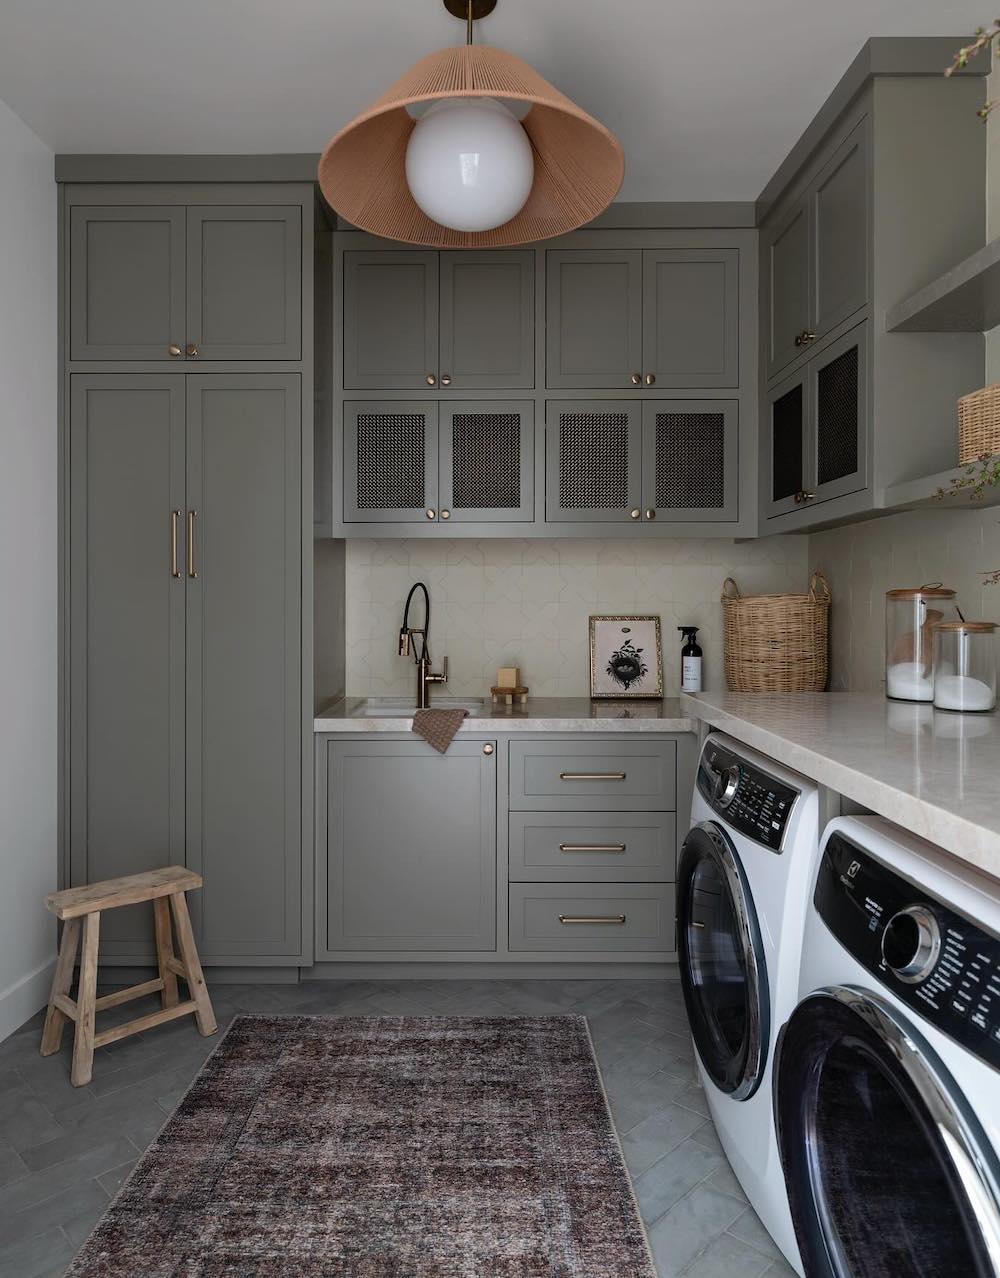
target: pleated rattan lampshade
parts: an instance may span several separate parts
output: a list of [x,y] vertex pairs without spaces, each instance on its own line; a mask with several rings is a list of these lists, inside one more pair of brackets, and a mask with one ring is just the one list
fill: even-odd
[[[494,47],[467,45],[434,52],[414,65],[394,86],[332,139],[319,161],[319,184],[329,204],[350,223],[373,234],[404,242],[442,248],[500,247],[532,242],[564,234],[592,220],[612,202],[624,176],[624,155],[617,137],[551,85],[522,59]],[[479,233],[451,230],[432,220],[418,207],[406,183],[405,152],[415,121],[406,107],[449,97],[487,97],[528,102],[532,106],[522,122],[533,149],[536,177],[525,205],[508,223]]]

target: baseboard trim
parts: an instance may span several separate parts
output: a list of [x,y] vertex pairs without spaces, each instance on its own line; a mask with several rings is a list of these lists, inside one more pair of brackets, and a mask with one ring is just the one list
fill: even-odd
[[414,961],[316,963],[313,967],[300,969],[302,981],[320,981],[362,979],[416,980],[437,979],[525,980],[622,979],[680,979],[677,962],[643,963],[587,962],[519,962],[507,963],[494,960],[487,963]]
[[56,958],[55,954],[0,993],[0,1042],[20,1028],[47,1004]]

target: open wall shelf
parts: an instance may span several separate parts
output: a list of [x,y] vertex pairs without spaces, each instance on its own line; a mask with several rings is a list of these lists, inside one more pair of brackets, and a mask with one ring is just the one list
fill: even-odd
[[889,332],[985,332],[1000,324],[1000,238],[992,241],[952,269],[886,312],[886,327]]
[[[896,484],[885,490],[882,503],[885,513],[924,508],[980,510],[1000,506],[1000,486],[987,487],[980,499],[974,499],[966,489],[953,494],[948,492],[952,480],[962,477],[969,468],[967,464],[919,479]],[[936,495],[943,489],[947,495],[942,498]]]

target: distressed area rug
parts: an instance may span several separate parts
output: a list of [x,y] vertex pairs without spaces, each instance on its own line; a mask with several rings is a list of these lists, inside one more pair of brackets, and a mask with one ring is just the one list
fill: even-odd
[[432,1278],[656,1278],[602,1089],[583,1016],[483,1018],[239,1016],[67,1271],[76,1278]]

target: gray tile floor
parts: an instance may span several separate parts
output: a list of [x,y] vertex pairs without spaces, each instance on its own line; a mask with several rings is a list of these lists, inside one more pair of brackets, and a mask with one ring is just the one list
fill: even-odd
[[[696,1077],[679,984],[665,981],[443,981],[317,982],[289,985],[214,986],[212,993],[221,1031],[238,1011],[310,1014],[437,1014],[476,1015],[582,1013],[588,1017],[607,1091],[661,1278],[781,1278],[792,1274],[748,1205],[721,1150]],[[219,1036],[202,1040],[189,1018],[98,1050],[92,1084],[77,1090],[68,1083],[70,1032],[60,1055],[43,1060],[38,1054],[40,1015],[0,1045],[0,1274],[5,1278],[54,1278],[62,1273],[136,1160],[161,1127]],[[107,1012],[104,1021],[126,1019],[157,1006],[150,999]]]

